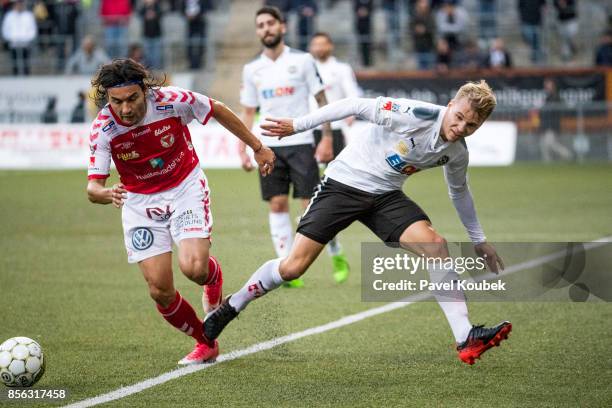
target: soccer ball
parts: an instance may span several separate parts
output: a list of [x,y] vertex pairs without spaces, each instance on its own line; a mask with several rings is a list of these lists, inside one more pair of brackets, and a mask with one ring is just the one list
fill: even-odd
[[30,338],[24,337],[14,337],[6,341],[0,345],[0,379],[6,386],[13,387],[29,387],[36,383],[42,376],[45,370],[45,363],[42,350],[39,344]]

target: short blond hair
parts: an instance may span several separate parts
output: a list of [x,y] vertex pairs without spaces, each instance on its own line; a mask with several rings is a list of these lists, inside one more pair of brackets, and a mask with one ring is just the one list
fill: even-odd
[[491,87],[487,84],[485,80],[481,80],[478,82],[467,82],[458,90],[454,98],[456,100],[463,98],[467,98],[471,106],[478,115],[483,121],[487,119],[494,109],[497,103],[496,98]]

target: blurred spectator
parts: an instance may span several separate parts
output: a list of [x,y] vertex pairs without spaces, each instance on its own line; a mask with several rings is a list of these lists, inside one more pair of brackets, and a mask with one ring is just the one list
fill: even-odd
[[315,20],[318,10],[316,1],[312,0],[293,0],[292,7],[297,12],[297,26],[298,48],[304,51],[307,50],[310,37],[315,33]]
[[358,38],[358,44],[362,65],[368,67],[373,64],[373,60],[371,52],[372,40],[373,40],[372,31],[373,0],[353,0],[353,2],[355,17],[356,30]]
[[145,64],[146,59],[146,55],[142,45],[138,43],[130,43],[128,49],[128,53],[127,58],[131,59],[143,65]]
[[602,36],[598,47],[595,52],[595,65],[600,66],[612,66],[612,28],[606,31]]
[[400,19],[401,15],[400,4],[400,0],[383,0],[382,5],[385,14],[386,26],[387,54],[392,58],[396,56],[401,49],[401,32]]
[[410,30],[413,40],[418,69],[423,70],[427,70],[433,68],[436,59],[435,52],[435,21],[430,9],[428,0],[418,0],[415,5],[410,24]]
[[37,28],[34,14],[25,7],[24,1],[18,0],[13,3],[12,8],[5,16],[2,22],[2,37],[7,42],[10,49],[13,67],[13,75],[30,75],[30,57],[31,45],[37,34]]
[[207,28],[206,13],[210,8],[210,4],[208,0],[185,0],[184,11],[188,24],[187,37],[187,51],[189,62],[189,68],[193,70],[200,69],[202,65],[202,60],[205,50],[206,32]]
[[58,123],[58,115],[56,111],[56,104],[57,100],[56,97],[49,97],[47,103],[45,110],[41,116],[41,123],[49,124]]
[[564,160],[570,160],[573,156],[572,151],[557,140],[557,136],[560,131],[560,116],[561,112],[560,105],[561,101],[558,92],[557,86],[555,82],[552,78],[544,78],[544,94],[545,92],[544,104],[540,112],[540,146],[543,160],[546,162],[551,162],[555,155]]
[[161,19],[162,13],[161,7],[158,0],[144,0],[139,12],[143,20],[143,31],[144,53],[146,57],[146,65],[150,68],[159,70],[163,68],[163,54],[162,31]]
[[462,45],[462,38],[467,30],[469,22],[469,16],[467,12],[463,7],[456,5],[454,1],[450,0],[446,0],[436,14],[436,25],[438,34],[446,40],[451,48],[455,50]]
[[463,49],[456,54],[455,62],[454,60],[452,64],[456,67],[466,69],[478,69],[482,67],[485,63],[486,56],[484,56],[480,49],[477,41],[471,38],[466,40]]
[[80,49],[71,56],[68,61],[65,68],[65,73],[70,75],[71,74],[92,75],[97,72],[100,66],[111,61],[106,53],[101,48],[97,47],[93,36],[87,35],[82,39]]
[[490,40],[497,37],[497,0],[479,0],[479,20],[480,38],[484,40]]
[[52,43],[52,36],[54,28],[54,22],[52,21],[50,8],[47,6],[45,1],[41,0],[37,0],[34,4],[32,11],[36,20],[38,36],[38,40],[37,42],[40,49],[46,50]]
[[495,38],[492,42],[489,51],[488,55],[485,62],[485,66],[488,68],[498,69],[505,68],[511,68],[513,64],[511,55],[507,49],[506,49],[504,41],[500,38]]
[[578,17],[576,4],[575,0],[554,0],[554,5],[557,10],[557,15],[559,22],[559,29],[561,40],[561,54],[563,61],[568,61],[572,59],[577,52],[577,48],[575,42],[575,38],[578,31]]
[[519,0],[518,3],[519,14],[521,23],[521,32],[523,39],[531,48],[531,59],[532,63],[540,63],[543,59],[541,47],[541,38],[543,9],[546,4],[546,0]]
[[71,114],[70,123],[81,123],[86,122],[86,104],[87,94],[83,91],[77,93],[77,103],[73,109]]
[[67,55],[71,55],[78,49],[77,24],[80,12],[79,7],[80,0],[55,0],[51,9],[51,16],[55,30],[54,42],[57,50],[57,70],[61,72],[65,66]]
[[104,38],[106,51],[111,59],[126,57],[127,53],[127,44],[126,39],[128,35],[128,26],[132,12],[131,0],[100,0],[100,16],[102,19],[104,27]]
[[448,42],[445,38],[438,38],[436,45],[436,70],[442,73],[448,72],[453,62],[452,53],[451,49]]

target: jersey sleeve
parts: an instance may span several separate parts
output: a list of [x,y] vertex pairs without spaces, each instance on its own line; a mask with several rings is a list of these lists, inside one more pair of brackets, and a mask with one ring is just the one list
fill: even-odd
[[242,73],[242,79],[240,91],[240,103],[244,106],[254,108],[260,105],[257,96],[257,89],[250,76],[248,67],[244,66]]
[[304,56],[304,61],[303,72],[306,83],[310,94],[315,95],[320,92],[324,90],[324,85],[321,77],[317,69],[316,64],[314,59],[311,55],[306,53]]
[[398,99],[386,97],[378,97],[374,123],[387,128],[398,133],[402,133],[410,130],[429,126],[437,120],[442,111],[442,107],[435,105],[409,99]]
[[212,115],[213,111],[212,100],[208,97],[202,94],[181,88],[175,87],[166,87],[163,91],[171,96],[170,99],[175,106],[175,108],[180,117],[183,124],[186,125],[195,120],[202,124],[206,124]]
[[339,120],[354,115],[374,123],[375,115],[377,104],[376,100],[363,98],[348,98],[333,102],[313,111],[306,115],[293,119],[293,125],[295,132],[301,132],[318,126],[323,123]]
[[111,157],[110,140],[104,133],[105,126],[110,126],[105,122],[108,122],[110,118],[110,114],[107,115],[101,111],[93,122],[90,129],[89,142],[90,154],[88,168],[88,179],[104,179],[109,178]]
[[345,98],[354,98],[358,97],[360,93],[359,89],[354,72],[351,67],[347,64],[342,64],[342,74],[341,76],[342,80],[341,84],[343,93]]

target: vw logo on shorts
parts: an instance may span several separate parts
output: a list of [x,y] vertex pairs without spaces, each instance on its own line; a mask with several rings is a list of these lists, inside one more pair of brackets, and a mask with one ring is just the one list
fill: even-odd
[[134,230],[132,234],[132,243],[135,249],[140,251],[145,250],[151,247],[154,241],[154,236],[150,229],[141,227]]

